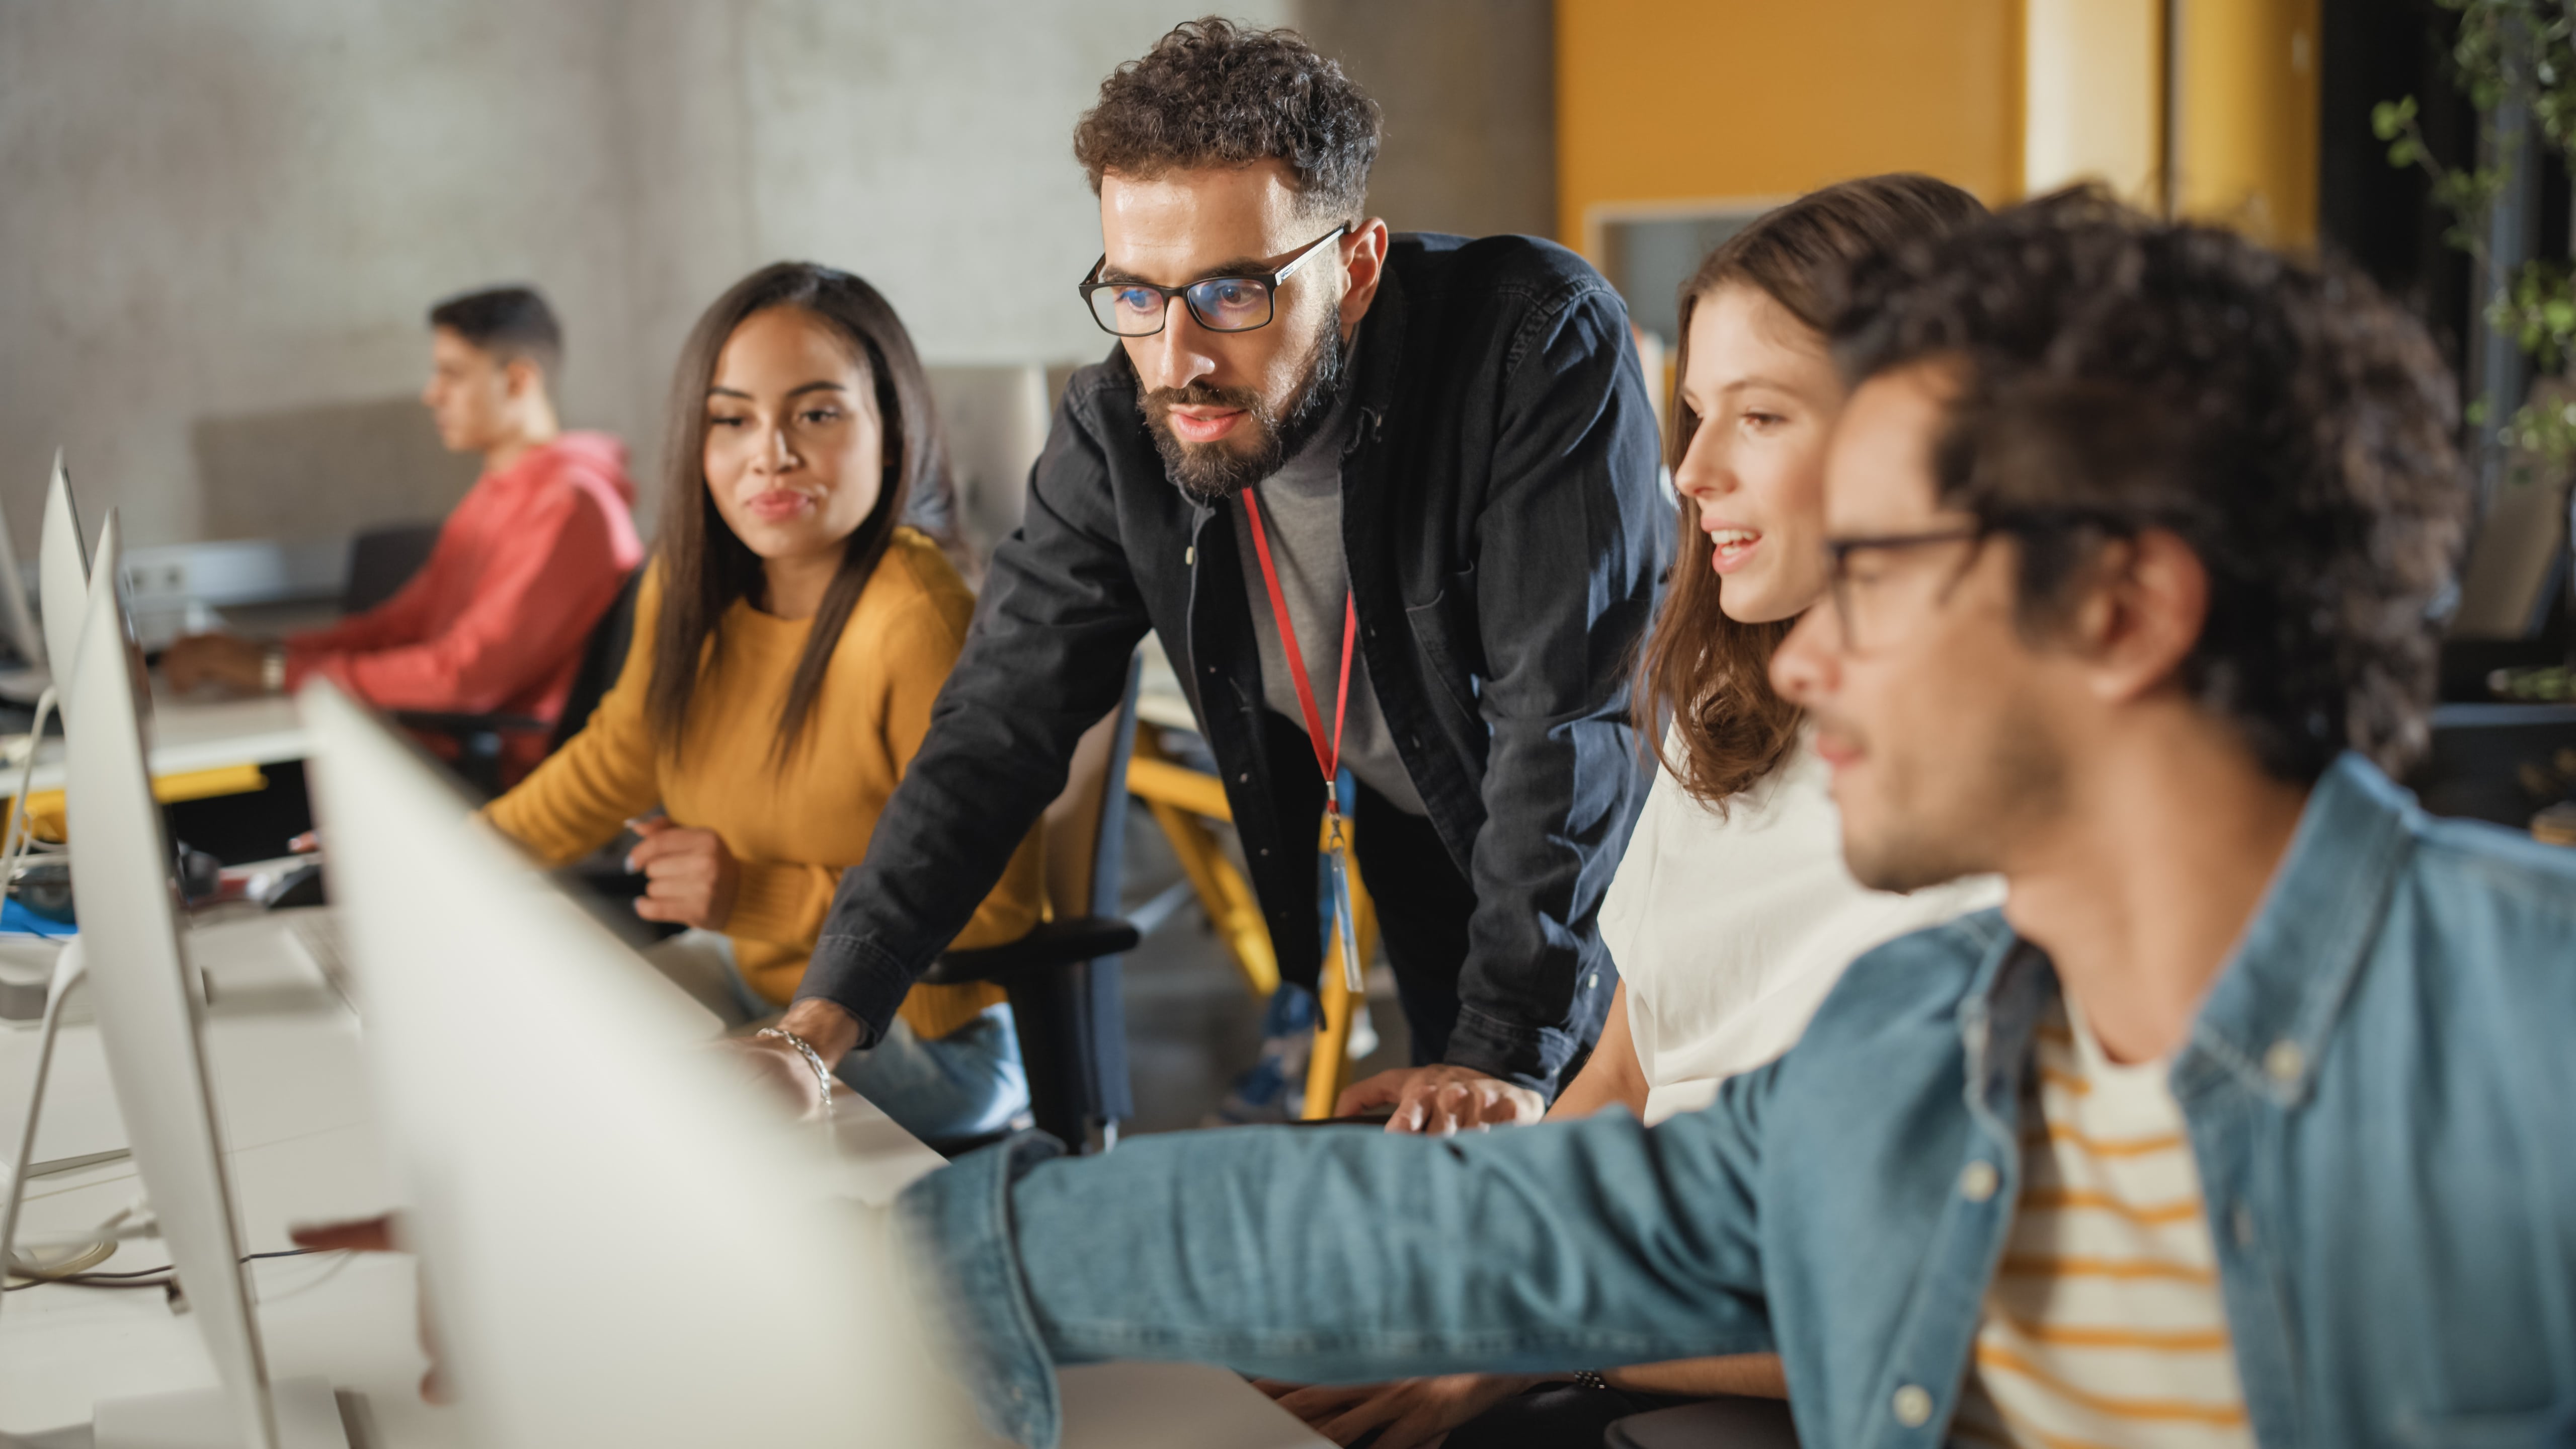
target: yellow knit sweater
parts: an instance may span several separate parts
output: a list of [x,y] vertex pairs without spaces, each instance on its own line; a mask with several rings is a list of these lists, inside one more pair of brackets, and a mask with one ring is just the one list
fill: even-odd
[[[721,619],[724,663],[693,695],[684,748],[675,756],[659,746],[645,713],[661,579],[655,564],[640,588],[632,648],[618,680],[579,735],[487,810],[493,824],[551,865],[575,860],[614,839],[625,820],[661,804],[674,823],[715,831],[741,868],[736,898],[724,928],[746,983],[773,1003],[787,1004],[801,978],[843,869],[861,860],[875,824],[927,731],[934,700],[959,653],[974,605],[971,592],[931,541],[909,528],[898,530],[848,618],[815,702],[803,746],[782,770],[772,763],[776,723],[811,621],[778,619],[739,602]],[[1040,838],[1033,832],[955,943],[960,948],[999,945],[1023,935],[1041,919]],[[901,1016],[925,1039],[947,1036],[1004,996],[999,987],[915,986],[901,1006]]]

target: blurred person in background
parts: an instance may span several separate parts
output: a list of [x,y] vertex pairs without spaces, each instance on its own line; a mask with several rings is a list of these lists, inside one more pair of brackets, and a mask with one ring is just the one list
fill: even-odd
[[[1104,254],[1078,279],[1007,278],[1032,308],[1085,304],[1115,349],[1073,376],[1031,481],[1026,523],[994,554],[981,613],[918,757],[838,899],[785,1027],[829,1062],[883,1038],[896,1005],[981,900],[1063,780],[1077,737],[1118,705],[1132,651],[1150,628],[1171,655],[1216,762],[1284,979],[1311,987],[1321,962],[1317,846],[1330,779],[1351,778],[1353,848],[1376,907],[1417,1064],[1360,1085],[1352,1101],[1429,1129],[1535,1119],[1598,1030],[1615,982],[1596,915],[1647,785],[1628,722],[1626,665],[1654,607],[1669,513],[1658,484],[1656,425],[1620,298],[1581,257],[1531,237],[1394,236],[1364,208],[1381,127],[1376,103],[1298,36],[1210,19],[1183,25],[1108,78],[1074,143],[1099,198]],[[804,1072],[781,1048],[782,1084]]]
[[[1849,268],[1981,218],[1985,209],[1965,191],[1928,176],[1898,174],[1842,182],[1773,210],[1710,252],[1682,291],[1670,462],[1681,505],[1673,576],[1637,671],[1634,708],[1641,741],[1661,739],[1656,780],[1602,911],[1602,929],[1620,980],[1596,1051],[1547,1112],[1547,1121],[1578,1119],[1615,1105],[1649,1126],[1710,1104],[1721,1082],[1786,1052],[1853,959],[1886,940],[2001,901],[2000,884],[1986,876],[1903,894],[1864,887],[1845,866],[1829,777],[1801,710],[1774,690],[1766,671],[1780,639],[1826,593],[1824,478],[1828,443],[1849,391],[1830,354],[1828,335]],[[1766,1354],[1606,1368],[1595,1382],[1543,1375],[1459,1375],[1378,1386],[1264,1386],[1335,1442],[1379,1449],[1595,1449],[1608,1422],[1699,1396],[1786,1394],[1778,1356]]]
[[[550,725],[561,711],[587,637],[642,557],[623,443],[605,433],[562,430],[550,391],[564,358],[561,329],[543,297],[528,287],[501,287],[448,298],[429,311],[432,375],[422,394],[448,450],[482,455],[482,475],[447,518],[425,566],[384,604],[325,628],[262,642],[219,633],[181,638],[161,658],[168,682],[181,692],[207,686],[238,694],[287,691],[318,674],[378,709],[524,716]],[[503,778],[516,779],[542,755],[547,737],[535,730],[503,734]]]

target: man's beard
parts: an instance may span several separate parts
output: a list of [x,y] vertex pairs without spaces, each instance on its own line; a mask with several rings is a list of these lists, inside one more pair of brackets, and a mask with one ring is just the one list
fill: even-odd
[[1937,786],[1915,767],[1935,764],[1918,757],[1890,761],[1873,831],[1865,836],[1854,831],[1845,812],[1844,859],[1854,879],[1874,890],[1908,893],[2002,868],[2009,842],[2066,811],[2068,768],[2064,751],[2038,730],[2011,727],[2030,718],[2025,711],[2003,710],[1988,720],[1997,728],[1984,752],[1938,765],[1942,779]]
[[[1337,326],[1327,323],[1310,352],[1303,381],[1285,410],[1275,410],[1253,389],[1219,388],[1199,380],[1181,388],[1156,389],[1140,396],[1138,404],[1172,481],[1193,499],[1214,504],[1269,477],[1307,445],[1331,415],[1346,386],[1349,351]],[[1256,443],[1249,452],[1240,451],[1229,437],[1205,444],[1187,444],[1170,429],[1169,414],[1176,406],[1208,406],[1241,409]]]

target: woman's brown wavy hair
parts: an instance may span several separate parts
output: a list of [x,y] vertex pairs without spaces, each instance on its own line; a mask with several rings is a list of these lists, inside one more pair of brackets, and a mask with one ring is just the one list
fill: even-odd
[[656,555],[661,568],[662,599],[651,642],[653,668],[645,712],[660,745],[676,755],[683,741],[692,699],[726,664],[722,619],[736,601],[759,599],[766,584],[762,561],[721,518],[705,479],[706,401],[722,351],[740,325],[758,312],[783,307],[803,310],[835,334],[862,368],[881,422],[883,476],[877,505],[846,541],[839,567],[825,592],[782,705],[770,751],[774,764],[783,765],[796,753],[843,629],[898,525],[908,521],[936,532],[947,516],[949,469],[925,371],[904,325],[882,294],[854,275],[808,262],[779,262],[746,276],[708,308],[692,328],[676,370],[665,459],[666,478]]
[[[1638,661],[1632,697],[1638,735],[1691,796],[1716,809],[1778,768],[1796,744],[1802,713],[1770,687],[1767,671],[1772,654],[1794,621],[1748,624],[1731,619],[1719,608],[1722,581],[1709,564],[1713,545],[1689,506],[1678,509],[1678,538],[1665,602]],[[1945,233],[1986,213],[1966,191],[1926,175],[1900,173],[1856,179],[1820,189],[1762,216],[1712,251],[1681,291],[1667,464],[1678,472],[1700,421],[1680,393],[1689,358],[1689,328],[1697,304],[1724,285],[1752,286],[1779,304],[1823,344],[1834,322],[1848,270],[1877,255]]]

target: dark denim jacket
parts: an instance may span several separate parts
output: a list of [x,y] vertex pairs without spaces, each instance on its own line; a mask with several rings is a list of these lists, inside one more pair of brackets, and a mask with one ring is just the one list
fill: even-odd
[[[1653,611],[1673,514],[1659,487],[1655,423],[1621,301],[1573,252],[1526,237],[1399,236],[1355,354],[1354,401],[1361,415],[1343,465],[1343,534],[1364,659],[1395,743],[1446,851],[1477,895],[1448,1060],[1544,1090],[1598,1026],[1614,981],[1595,917],[1647,787],[1627,721],[1626,664]],[[1302,731],[1270,725],[1232,518],[1193,503],[1172,484],[1137,408],[1137,380],[1122,351],[1073,377],[1032,480],[1023,527],[996,552],[971,636],[861,865],[845,875],[799,994],[832,998],[881,1032],[915,977],[963,926],[1062,781],[1075,739],[1117,704],[1131,651],[1149,627],[1157,632],[1187,688],[1215,757],[1284,976],[1312,985],[1319,963],[1315,845],[1323,789]],[[1398,916],[1418,903],[1391,896],[1379,910]]]
[[[1803,1442],[1840,1447],[1938,1444],[1952,1414],[2022,1171],[2014,1125],[2036,1024],[2059,987],[2049,962],[1990,913],[1892,942],[1855,963],[1788,1057],[1727,1083],[1714,1107],[1645,1130],[1623,1114],[1443,1142],[1351,1129],[1257,1129],[1137,1139],[1104,1158],[1047,1162],[1053,1144],[1031,1136],[966,1159],[909,1189],[898,1210],[959,1331],[969,1373],[997,1427],[1031,1445],[1051,1444],[1058,1425],[1052,1362],[1114,1357],[1203,1359],[1298,1381],[1364,1380],[1473,1369],[1540,1371],[1777,1348]],[[2346,756],[2316,788],[2284,864],[2172,1067],[2207,1200],[2233,1342],[2254,1433],[2264,1446],[2479,1446],[2576,1443],[2576,854],[2478,824],[2430,819],[2370,765]]]

